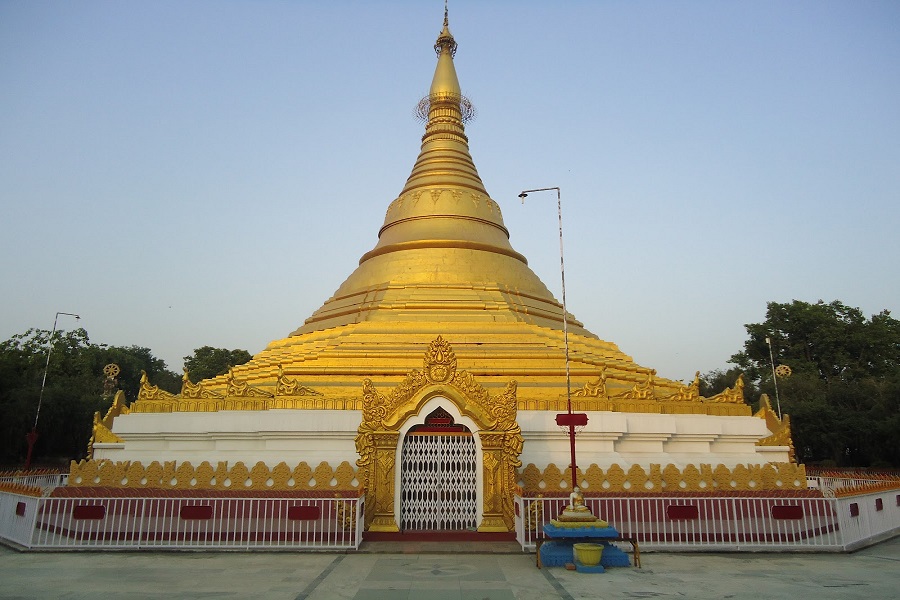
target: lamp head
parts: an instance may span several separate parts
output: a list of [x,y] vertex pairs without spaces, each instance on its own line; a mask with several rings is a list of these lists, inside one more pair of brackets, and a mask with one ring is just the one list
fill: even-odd
[[519,194],[518,197],[523,199],[527,197],[529,195],[525,192],[523,192]]

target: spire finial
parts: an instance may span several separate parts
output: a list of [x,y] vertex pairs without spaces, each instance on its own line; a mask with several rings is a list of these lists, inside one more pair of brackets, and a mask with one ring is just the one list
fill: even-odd
[[445,8],[443,28],[435,44],[434,49],[439,57],[446,48],[452,58],[454,56],[457,48],[457,44],[449,30],[448,7],[448,0],[445,0]]
[[[432,120],[438,113],[433,113],[434,105],[439,104],[449,104],[450,108],[454,113],[458,111],[459,126],[475,118],[476,111],[470,100],[462,95],[453,62],[453,58],[457,49],[457,44],[449,29],[448,0],[445,0],[445,6],[443,28],[435,43],[434,48],[438,57],[438,62],[429,95],[424,97],[416,107],[415,113],[418,118],[428,124],[425,130],[430,132]],[[440,121],[445,124],[448,117],[445,113],[441,113]],[[466,139],[460,128],[460,137]]]

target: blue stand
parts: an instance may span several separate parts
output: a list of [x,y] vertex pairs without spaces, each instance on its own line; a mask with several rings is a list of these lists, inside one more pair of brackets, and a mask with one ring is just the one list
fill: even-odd
[[[628,555],[608,540],[620,537],[618,531],[612,527],[592,527],[560,528],[548,523],[543,528],[545,536],[551,539],[541,545],[539,552],[541,563],[546,566],[564,566],[568,563],[574,563],[578,572],[603,573],[606,567],[627,567],[631,565]],[[601,557],[600,565],[589,567],[574,559],[573,544],[581,542],[590,542],[602,544],[604,548]]]

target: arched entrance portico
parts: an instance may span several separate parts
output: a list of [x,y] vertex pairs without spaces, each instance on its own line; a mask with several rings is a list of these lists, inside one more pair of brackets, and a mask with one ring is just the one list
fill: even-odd
[[[472,439],[468,441],[459,440],[455,451],[463,455],[475,444],[475,519],[479,531],[506,532],[513,530],[513,495],[516,468],[521,465],[522,436],[516,421],[517,406],[515,381],[509,382],[502,393],[492,397],[467,371],[457,371],[455,354],[449,344],[439,337],[430,344],[425,354],[424,369],[410,371],[405,380],[387,394],[380,393],[371,380],[364,380],[363,416],[355,441],[360,458],[357,462],[367,490],[366,528],[371,531],[399,531],[406,515],[418,515],[412,520],[427,524],[429,520],[441,527],[441,518],[434,519],[435,514],[447,516],[438,511],[428,514],[428,508],[411,495],[406,514],[402,507],[404,481],[416,486],[442,485],[453,480],[452,468],[453,456],[437,457],[433,453],[441,452],[439,443],[420,442],[421,458],[431,465],[415,464],[415,455],[404,469],[404,442],[408,435],[426,423],[426,418],[439,409],[447,413],[453,423],[468,429]],[[438,473],[424,483],[417,473],[430,468]],[[441,490],[426,490],[423,502],[427,502],[427,495]],[[463,473],[470,483],[471,471]],[[453,481],[453,485],[463,486],[463,481]],[[404,480],[405,471],[414,478]]]

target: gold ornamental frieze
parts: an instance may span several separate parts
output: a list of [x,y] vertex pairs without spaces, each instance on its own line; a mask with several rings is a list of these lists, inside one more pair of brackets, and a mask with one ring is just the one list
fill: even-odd
[[[470,190],[466,191],[449,187],[447,188],[436,188],[429,190],[428,199],[436,206],[446,195],[447,203],[454,209],[470,207],[477,211],[483,205],[487,208],[489,213],[502,219],[501,209],[497,203],[485,194]],[[401,211],[405,205],[417,206],[425,193],[423,189],[400,196],[390,203],[386,212],[386,219],[390,219],[393,213]]]
[[472,419],[477,426],[483,454],[483,515],[479,531],[511,531],[514,525],[512,499],[523,441],[516,419],[517,410],[516,381],[510,381],[502,393],[493,396],[470,374],[457,368],[457,360],[451,345],[439,335],[426,350],[422,370],[412,370],[401,383],[388,393],[380,393],[370,379],[363,380],[362,420],[355,440],[359,457],[360,476],[372,499],[366,517],[366,522],[370,531],[398,531],[394,507],[395,483],[395,462],[400,429],[407,419],[418,414],[425,403],[438,395],[454,403],[461,414]]
[[190,381],[186,369],[182,381],[182,392],[176,396],[151,384],[143,371],[137,401],[131,405],[132,412],[142,413],[191,412],[214,412],[224,410],[252,411],[278,409],[332,410],[359,410],[359,398],[326,397],[320,392],[304,385],[297,379],[284,374],[283,367],[279,364],[273,393],[266,388],[252,385],[236,376],[233,369],[229,370],[222,391],[211,389],[206,381],[195,384]]
[[[640,413],[713,415],[718,416],[748,416],[752,413],[743,396],[743,381],[740,377],[734,386],[710,398],[700,396],[700,377],[698,371],[690,384],[686,385],[657,378],[655,370],[648,370],[644,373],[621,375],[602,368],[597,378],[588,382],[572,393],[572,409],[578,411],[606,411]],[[524,400],[521,408],[535,410],[566,410],[566,401],[563,396],[555,400],[540,403]]]
[[[636,464],[632,465],[626,470],[616,463],[603,470],[594,463],[585,470],[577,469],[576,478],[585,493],[621,493],[730,492],[778,490],[802,491],[807,489],[805,466],[792,463],[770,463],[763,465],[737,465],[730,468],[720,464],[714,467],[709,464],[687,465],[682,468],[671,465],[650,464],[648,469]],[[563,470],[552,463],[542,470],[530,463],[518,473],[517,482],[524,495],[534,495],[565,490],[568,483],[572,481],[571,470],[568,466]]]
[[79,462],[71,461],[68,483],[69,487],[88,487],[238,491],[329,491],[358,492],[362,489],[358,480],[356,468],[345,461],[334,467],[324,461],[314,468],[302,461],[292,468],[282,462],[271,468],[261,461],[249,468],[242,462],[231,464],[221,460],[214,466],[205,460],[196,466],[189,462],[152,462],[146,465],[138,461],[83,460]]

